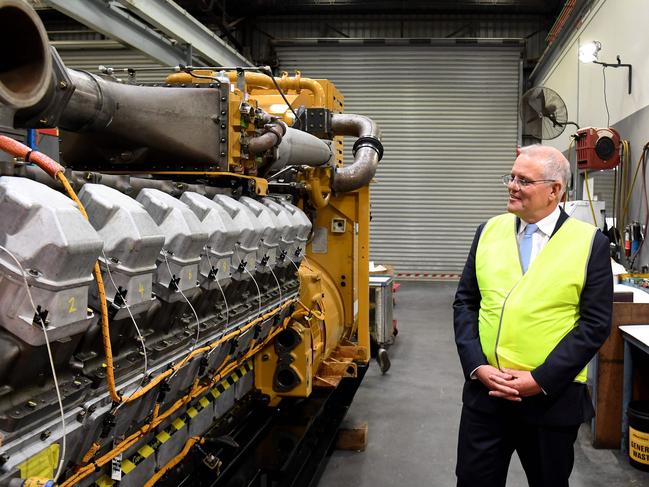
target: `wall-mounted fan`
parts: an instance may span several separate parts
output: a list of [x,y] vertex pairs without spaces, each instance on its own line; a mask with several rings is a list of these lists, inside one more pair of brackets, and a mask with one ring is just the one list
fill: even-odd
[[553,90],[549,88],[540,86],[532,88],[523,94],[520,103],[520,116],[523,123],[523,136],[530,136],[540,139],[547,140],[556,138],[563,133],[566,125],[570,124],[574,125],[579,129],[576,123],[568,121],[568,115],[566,105],[560,96]]

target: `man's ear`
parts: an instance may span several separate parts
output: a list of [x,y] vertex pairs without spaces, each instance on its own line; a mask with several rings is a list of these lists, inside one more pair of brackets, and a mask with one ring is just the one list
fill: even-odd
[[561,183],[557,182],[551,184],[551,192],[549,196],[550,199],[555,200],[556,200],[558,204],[560,201],[559,197],[561,190]]

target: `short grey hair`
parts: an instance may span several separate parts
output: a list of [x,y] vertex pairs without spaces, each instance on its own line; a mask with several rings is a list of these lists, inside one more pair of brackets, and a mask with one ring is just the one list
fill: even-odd
[[558,149],[550,146],[545,146],[536,144],[520,148],[520,153],[541,162],[543,166],[543,179],[554,180],[561,182],[561,189],[559,199],[561,199],[567,188],[571,177],[571,170],[569,161],[566,158]]

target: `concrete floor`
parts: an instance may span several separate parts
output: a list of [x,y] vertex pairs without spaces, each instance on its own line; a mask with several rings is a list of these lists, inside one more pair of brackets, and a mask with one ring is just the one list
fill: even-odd
[[[453,339],[452,304],[456,283],[404,282],[398,292],[395,313],[400,334],[389,351],[392,367],[384,377],[374,360],[347,415],[347,421],[352,424],[366,421],[368,425],[368,444],[365,452],[334,452],[320,481],[319,487],[353,486],[358,487],[407,486],[455,486],[454,470],[463,378]],[[589,429],[583,425],[575,447],[575,465],[571,479],[571,487],[590,487],[649,486],[649,474],[632,468],[617,451],[592,449]],[[527,487],[526,477],[515,454],[507,482],[508,487]]]

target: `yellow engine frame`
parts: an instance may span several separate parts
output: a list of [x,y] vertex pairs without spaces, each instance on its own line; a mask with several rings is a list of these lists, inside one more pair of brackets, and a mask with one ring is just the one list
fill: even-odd
[[[288,356],[279,353],[275,345],[268,345],[255,359],[255,385],[275,403],[283,396],[306,397],[310,395],[314,387],[336,387],[343,378],[356,376],[356,363],[368,363],[370,356],[369,313],[369,186],[352,192],[333,195],[330,188],[331,168],[325,170],[318,168],[305,171],[302,177],[310,189],[311,203],[316,209],[312,241],[308,246],[300,271],[301,294],[300,301],[305,311],[305,315],[288,325],[301,340]],[[329,80],[316,80],[323,89],[324,106],[319,106],[313,94],[288,93],[286,98],[296,100],[310,108],[326,108],[334,112],[343,112],[343,96]],[[290,391],[282,392],[277,390],[277,372],[288,361],[300,383]],[[269,91],[256,89],[251,93],[264,109],[280,104],[279,94],[263,95]],[[337,166],[342,166],[343,152],[343,136],[333,139]]]
[[[352,192],[333,195],[330,184],[333,167],[305,169],[298,176],[309,190],[309,202],[316,210],[312,241],[306,249],[306,256],[299,271],[301,312],[296,313],[286,330],[294,347],[288,350],[277,343],[270,343],[255,356],[255,386],[275,403],[283,396],[309,397],[314,387],[336,387],[344,377],[356,376],[356,364],[369,362],[370,346],[369,319],[369,186]],[[244,102],[281,118],[289,124],[293,123],[293,114],[269,77],[259,73],[248,72],[242,73],[230,72],[225,74],[235,88],[230,94],[228,120],[230,146],[228,153],[229,170],[233,172],[254,175],[254,161],[242,159],[239,141],[242,135],[251,134],[255,129],[240,122],[240,105]],[[336,114],[344,111],[344,97],[331,81],[304,78],[297,72],[292,78],[286,73],[275,79],[291,106],[304,106],[308,108],[325,108]],[[213,71],[195,71],[199,79],[186,73],[176,73],[167,78],[168,83],[205,83],[219,74]],[[336,136],[334,141],[335,167],[343,166],[343,136]],[[290,381],[291,388],[282,387],[282,376],[286,385]],[[245,93],[239,89],[245,85]]]

